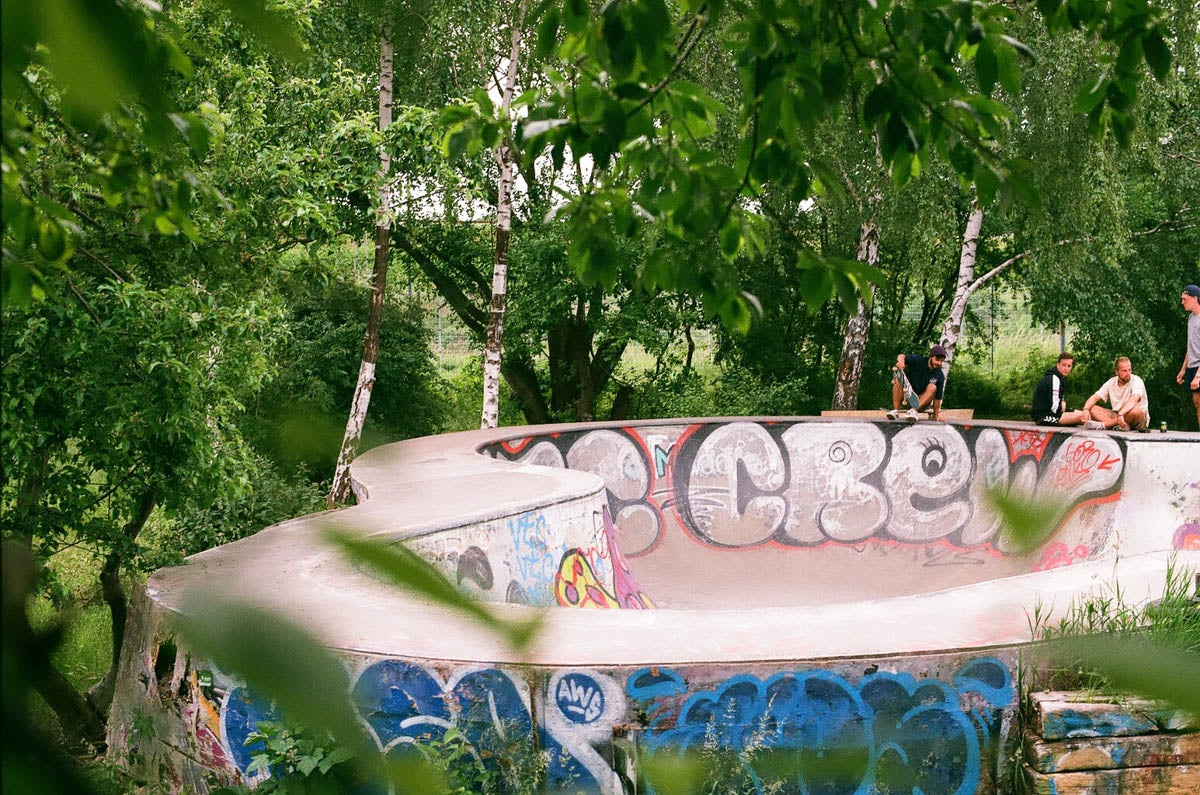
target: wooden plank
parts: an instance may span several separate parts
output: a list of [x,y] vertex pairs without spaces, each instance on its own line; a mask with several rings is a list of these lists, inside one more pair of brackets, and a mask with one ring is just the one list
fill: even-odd
[[1153,767],[1167,765],[1200,765],[1200,733],[1170,734],[1162,733],[1129,737],[1091,737],[1048,742],[1030,732],[1025,735],[1024,750],[1026,764],[1041,773],[1055,773],[1099,769],[1117,769],[1135,767]]
[[[879,419],[884,419],[885,410],[821,410],[821,416],[842,417],[863,417]],[[942,409],[940,414],[943,419],[973,419],[973,409],[968,408],[964,409]],[[928,411],[923,413],[928,415]]]
[[1175,731],[1199,728],[1195,719],[1186,713],[1159,703],[1142,699],[1097,699],[1081,693],[1059,692],[1038,692],[1030,694],[1030,701],[1034,709],[1033,731],[1047,741],[1084,737],[1110,737],[1148,734],[1166,730]]
[[1051,774],[1038,773],[1025,765],[1024,770],[1028,791],[1037,795],[1135,795],[1194,795],[1200,791],[1200,765],[1132,768]]

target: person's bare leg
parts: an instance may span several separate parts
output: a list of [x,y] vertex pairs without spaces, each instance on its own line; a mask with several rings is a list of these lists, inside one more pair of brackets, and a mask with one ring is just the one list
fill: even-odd
[[904,390],[901,378],[904,376],[898,371],[894,371],[892,394],[893,410],[899,410],[904,398]]
[[919,397],[917,409],[921,413],[929,410],[936,394],[936,385],[930,384]]
[[[1122,421],[1118,413],[1102,406],[1093,406],[1090,411],[1090,419],[1100,422],[1106,429],[1118,428],[1122,425]],[[1127,427],[1122,429],[1127,431]]]
[[1200,427],[1200,393],[1193,393],[1192,396],[1193,400],[1196,410],[1198,427]]
[[1059,419],[1058,425],[1063,426],[1074,426],[1083,425],[1091,418],[1088,412],[1081,409],[1080,410],[1065,412]]
[[1134,409],[1126,414],[1125,421],[1129,429],[1136,430],[1147,427],[1148,423],[1148,419],[1145,413],[1142,409]]

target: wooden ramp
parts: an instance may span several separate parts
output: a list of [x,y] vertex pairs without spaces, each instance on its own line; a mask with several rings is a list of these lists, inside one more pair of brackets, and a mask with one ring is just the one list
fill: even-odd
[[[883,418],[885,411],[877,409],[875,410],[821,410],[821,416],[874,418],[878,419]],[[950,409],[944,408],[940,411],[940,417],[944,419],[967,420],[973,419],[973,409],[969,408]],[[927,416],[931,416],[929,412],[924,412]]]

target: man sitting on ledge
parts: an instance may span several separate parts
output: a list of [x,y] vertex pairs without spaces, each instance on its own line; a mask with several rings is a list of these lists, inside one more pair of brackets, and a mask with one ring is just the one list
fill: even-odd
[[[889,420],[894,420],[902,417],[910,422],[916,422],[920,412],[931,410],[933,420],[940,420],[940,410],[945,384],[945,374],[942,368],[948,353],[943,346],[934,344],[931,348],[927,357],[899,354],[893,372],[893,410],[886,413]],[[903,402],[909,406],[903,414],[900,408]]]
[[[1092,419],[1102,424],[1104,428],[1124,431],[1146,429],[1149,423],[1148,397],[1143,380],[1132,373],[1131,360],[1123,356],[1116,359],[1114,365],[1115,375],[1103,384],[1086,402],[1083,408],[1090,413]],[[1111,408],[1100,406],[1100,402],[1107,402]]]
[[[1031,409],[1031,417],[1038,425],[1057,426],[1078,426],[1091,421],[1089,412],[1081,410],[1068,410],[1065,397],[1066,378],[1074,367],[1074,356],[1070,353],[1063,351],[1054,367],[1048,368],[1042,378],[1035,387]],[[1100,428],[1099,423],[1095,423],[1095,427]]]

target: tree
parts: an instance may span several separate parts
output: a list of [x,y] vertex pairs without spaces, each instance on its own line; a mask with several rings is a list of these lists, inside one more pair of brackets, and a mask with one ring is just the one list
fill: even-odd
[[[389,174],[390,158],[387,146],[381,146],[379,168],[374,242],[373,275],[361,364],[344,437],[339,454],[328,502],[330,508],[345,504],[351,495],[350,465],[357,452],[373,389],[389,262],[391,218]],[[383,134],[392,124],[394,57],[391,22],[386,20],[381,24],[378,93],[378,129]]]
[[[512,125],[506,125],[494,150],[498,169],[492,291],[484,355],[482,428],[495,428],[497,423],[504,317],[507,295],[509,252],[509,240],[511,235],[512,197],[514,178],[514,157],[510,130]],[[521,55],[527,2],[521,0],[515,23],[511,25],[512,38],[501,96],[499,118],[503,121],[507,120],[511,109]]]

